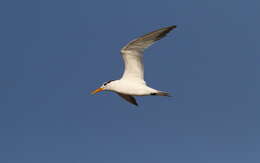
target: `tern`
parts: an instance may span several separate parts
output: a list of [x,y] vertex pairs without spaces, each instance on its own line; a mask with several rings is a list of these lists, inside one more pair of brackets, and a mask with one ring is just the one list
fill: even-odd
[[169,92],[166,92],[154,89],[146,85],[146,83],[144,80],[144,75],[143,56],[144,50],[160,39],[167,35],[170,31],[177,27],[175,25],[163,28],[162,28],[149,33],[129,42],[128,44],[121,49],[121,54],[123,58],[125,70],[120,80],[110,80],[104,83],[103,83],[101,87],[91,92],[91,94],[95,94],[102,91],[111,91],[117,93],[121,97],[132,104],[137,105],[137,102],[133,96],[150,96],[148,95],[157,96],[170,96]]

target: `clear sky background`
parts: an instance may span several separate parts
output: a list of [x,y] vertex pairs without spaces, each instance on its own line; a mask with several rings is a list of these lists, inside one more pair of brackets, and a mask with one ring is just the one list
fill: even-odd
[[[109,0],[73,0],[50,0],[34,1],[27,0],[23,1],[0,1],[0,39],[1,43],[0,54],[0,163],[155,163],[260,163],[260,86],[260,63],[260,2],[256,0],[200,0],[196,1],[180,0]],[[106,81],[119,78],[124,70],[119,51],[121,47],[131,40],[146,33],[170,25],[178,25],[177,29],[147,50],[145,54],[145,77],[148,84],[154,88],[171,92],[174,97],[144,97],[136,98],[141,106],[137,107],[128,103],[113,93],[106,92],[93,96],[89,93]]]

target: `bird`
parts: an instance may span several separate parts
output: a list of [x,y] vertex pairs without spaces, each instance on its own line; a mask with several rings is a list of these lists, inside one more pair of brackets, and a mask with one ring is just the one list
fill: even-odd
[[144,79],[144,71],[143,58],[144,50],[149,47],[157,41],[161,39],[167,35],[171,31],[177,27],[176,25],[171,25],[173,26],[164,27],[144,35],[133,40],[123,47],[120,52],[124,62],[124,72],[121,78],[117,80],[110,80],[102,84],[101,87],[91,92],[91,94],[95,94],[102,91],[109,91],[117,93],[121,97],[130,103],[139,106],[134,96],[166,96],[170,97],[169,93],[152,88],[147,85]]

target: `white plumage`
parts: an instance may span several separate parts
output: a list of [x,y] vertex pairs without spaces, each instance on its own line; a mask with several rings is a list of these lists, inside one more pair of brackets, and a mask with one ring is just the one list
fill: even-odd
[[140,37],[132,41],[125,46],[121,49],[121,53],[124,61],[125,69],[121,79],[117,80],[111,80],[103,84],[101,87],[91,93],[94,94],[104,90],[116,92],[120,96],[129,102],[136,105],[138,104],[133,96],[141,96],[152,95],[165,96],[169,96],[168,92],[163,92],[149,87],[144,80],[143,51],[150,46],[158,40],[162,38],[173,29],[177,26],[168,26],[170,27],[162,28],[152,32]]

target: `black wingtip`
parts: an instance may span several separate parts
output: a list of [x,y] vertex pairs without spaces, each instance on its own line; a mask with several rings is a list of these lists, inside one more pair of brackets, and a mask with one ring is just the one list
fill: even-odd
[[129,103],[131,103],[135,105],[136,106],[138,106],[138,104],[136,100],[133,96],[131,96],[133,100]]
[[173,29],[177,28],[177,25],[173,25],[171,26],[170,26],[162,28],[163,29],[165,29],[171,31]]
[[173,25],[168,28],[172,28],[171,29],[177,28],[177,25]]
[[169,26],[164,28],[158,29],[162,31],[158,36],[156,39],[156,41],[159,40],[164,37],[172,30],[178,27],[175,25],[171,25],[173,26]]
[[139,106],[137,102],[136,101],[131,104],[133,104],[138,107]]
[[178,27],[175,25],[173,25],[171,26],[164,28],[168,30],[166,30],[167,32],[167,33],[176,28]]

